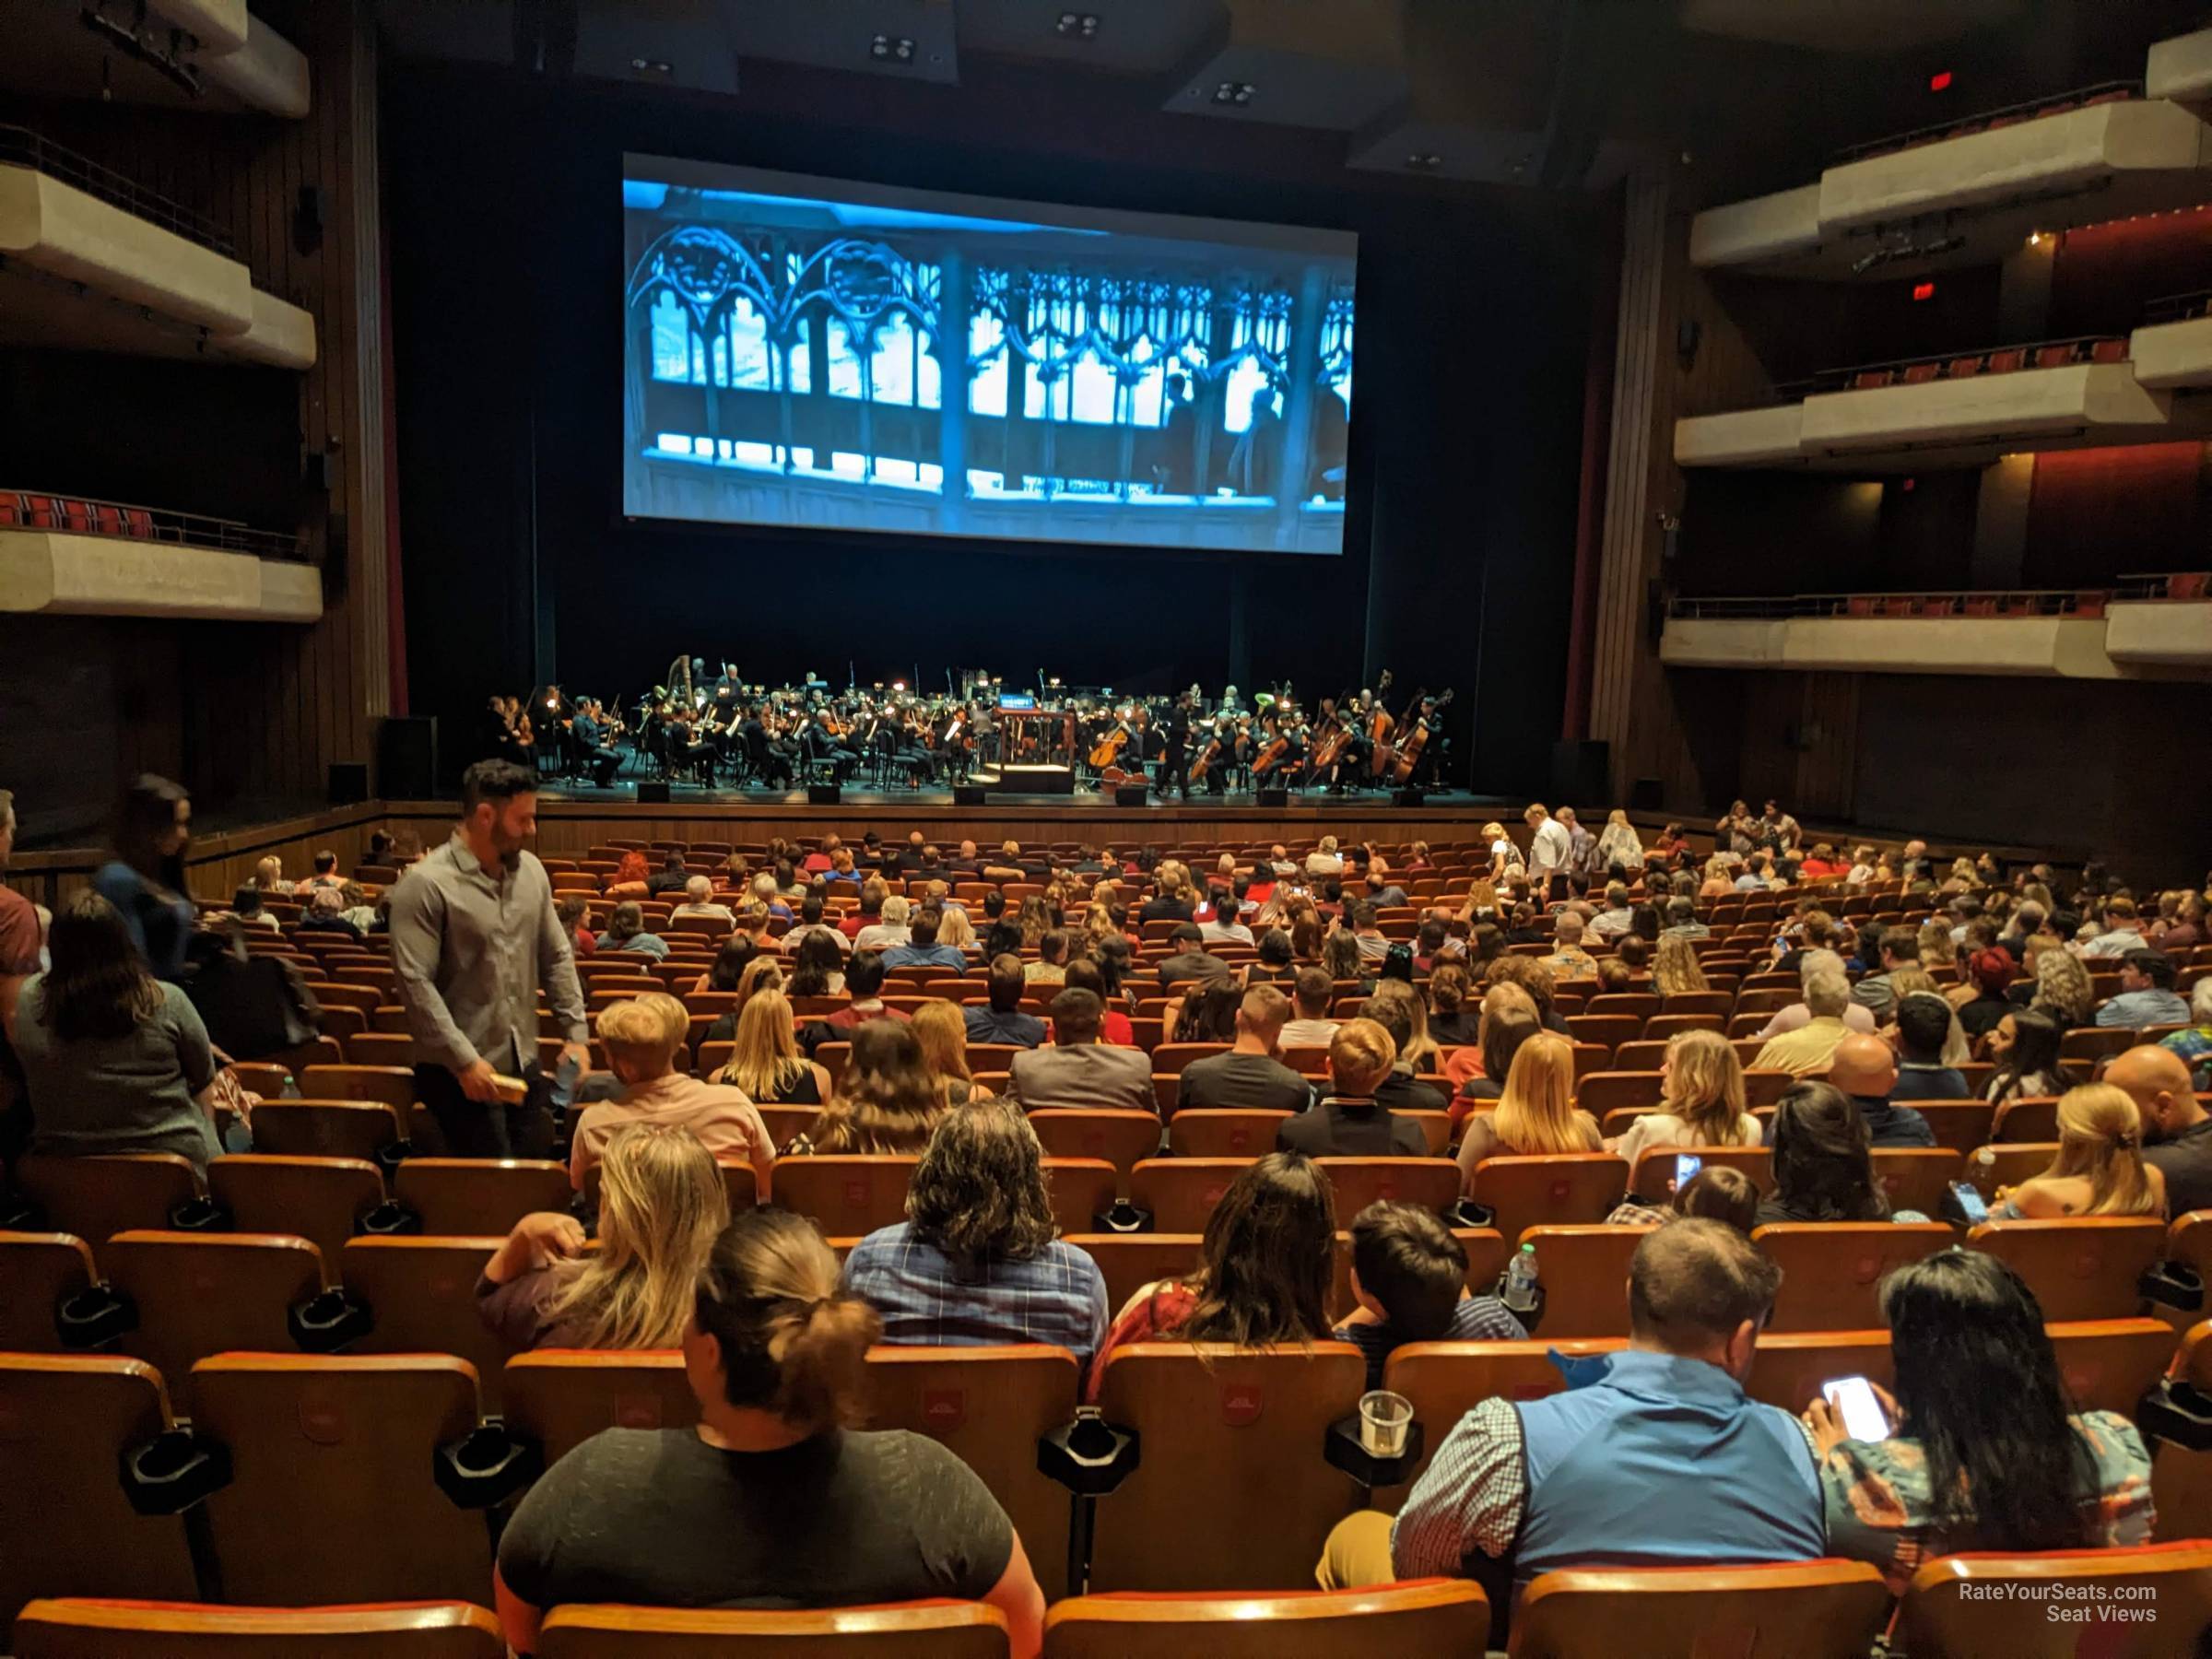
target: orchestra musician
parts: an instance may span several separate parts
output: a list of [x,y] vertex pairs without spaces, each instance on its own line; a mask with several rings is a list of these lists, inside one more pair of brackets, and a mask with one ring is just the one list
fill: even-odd
[[1164,798],[1171,793],[1187,795],[1185,757],[1191,742],[1194,701],[1191,692],[1185,691],[1178,696],[1159,727],[1159,745],[1156,776],[1156,790]]
[[620,762],[619,753],[610,745],[610,735],[603,723],[600,704],[595,700],[587,698],[581,701],[571,723],[570,735],[579,759],[591,769],[594,786],[604,790],[611,787]]

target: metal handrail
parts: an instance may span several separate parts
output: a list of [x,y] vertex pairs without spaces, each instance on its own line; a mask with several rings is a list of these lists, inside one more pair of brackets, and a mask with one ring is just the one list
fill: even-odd
[[236,258],[235,242],[216,220],[53,141],[29,128],[0,124],[0,163],[25,166],[89,194],[138,218],[230,258]]
[[[1983,590],[1952,589],[1920,592],[1870,592],[1748,597],[1677,596],[1669,603],[1668,616],[1688,618],[1780,619],[1800,618],[1883,616],[1883,611],[1853,611],[1852,605],[1882,606],[1899,600],[1915,607],[1906,617],[1984,615],[2045,617],[2077,614],[2086,605],[2099,605],[2113,596],[2108,590]],[[1932,603],[1951,607],[1934,612],[1924,608]],[[1987,609],[1968,610],[1969,604]]]
[[2145,306],[2143,321],[2145,325],[2188,320],[2212,312],[2212,288],[2187,293],[2160,297],[2150,301]]
[[2013,343],[1985,347],[1957,349],[1912,357],[1820,370],[1814,374],[1774,385],[1776,399],[1789,402],[1851,380],[1863,373],[1900,371],[1924,364],[1942,365],[1970,358],[1981,360],[2001,352],[2018,351],[2023,354],[2023,368],[2038,353],[2054,347],[2084,347],[2112,340],[2126,340],[2125,335],[2104,334]]
[[[0,528],[34,528],[139,542],[164,543],[238,552],[290,562],[308,562],[308,555],[300,536],[254,528],[241,522],[172,510],[129,504],[57,492],[0,488],[0,502],[16,508],[15,523],[0,523]],[[32,500],[51,501],[54,524],[34,524]],[[131,515],[138,515],[138,527],[134,527]]]
[[1833,153],[1837,164],[1865,159],[1916,143],[1962,134],[1963,128],[2008,116],[2034,117],[2048,112],[2064,112],[2059,106],[2075,105],[2112,91],[2125,91],[2139,99],[2145,87],[2140,79],[2122,79],[2098,83],[1995,109],[1966,114],[1926,126],[1847,147]]

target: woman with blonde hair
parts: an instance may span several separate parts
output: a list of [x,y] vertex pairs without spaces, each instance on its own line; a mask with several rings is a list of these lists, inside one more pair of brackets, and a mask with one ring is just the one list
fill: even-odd
[[1441,1046],[1430,1033],[1427,1006],[1412,985],[1401,980],[1386,979],[1377,982],[1373,997],[1404,1005],[1412,1030],[1408,1041],[1398,1050],[1395,1060],[1410,1065],[1416,1073],[1434,1074],[1441,1065]]
[[2034,987],[2030,1006],[2049,1015],[2063,1031],[2090,1024],[2096,995],[2088,971],[2070,951],[2060,946],[2033,953]]
[[967,1055],[967,1036],[962,1007],[945,1000],[925,1001],[912,1015],[911,1029],[919,1041],[927,1065],[944,1082],[949,1105],[959,1108],[973,1099],[990,1099],[990,1091],[976,1086]]
[[1500,822],[1494,821],[1484,824],[1480,832],[1481,838],[1488,845],[1491,862],[1488,876],[1492,883],[1503,882],[1509,871],[1524,868],[1524,856]]
[[[774,982],[758,990],[743,1002],[736,1022],[734,1052],[714,1080],[741,1089],[757,1104],[820,1104],[831,1094],[827,1069],[801,1054],[795,1036],[795,1017],[777,973]],[[751,968],[766,966],[773,972],[773,964],[754,963]]]
[[1616,808],[1609,813],[1606,824],[1597,841],[1597,860],[1600,870],[1607,870],[1617,865],[1632,877],[1641,873],[1646,865],[1646,853],[1624,809]]
[[1602,1150],[1602,1137],[1594,1117],[1572,1105],[1574,1080],[1571,1041],[1546,1031],[1524,1040],[1514,1055],[1494,1112],[1470,1113],[1457,1157],[1462,1174],[1462,1194],[1472,1194],[1477,1165],[1488,1157],[1593,1152]]
[[847,1067],[833,1097],[804,1138],[803,1151],[823,1153],[918,1155],[947,1108],[944,1083],[928,1065],[911,1023],[884,1018],[865,1021],[853,1030]]
[[971,921],[964,908],[947,904],[943,908],[938,924],[937,942],[940,946],[950,946],[965,951],[974,947],[978,943]]
[[1708,859],[1703,868],[1703,880],[1698,891],[1699,898],[1714,898],[1725,896],[1735,891],[1735,880],[1728,860],[1722,854],[1717,853]]
[[2019,1186],[2000,1193],[2001,1203],[1992,1213],[1994,1218],[2054,1218],[2075,1216],[2162,1216],[2167,1208],[2164,1172],[2143,1159],[2141,1118],[2133,1098],[2112,1084],[2093,1084],[2073,1088],[2060,1098],[2057,1109],[2060,1152],[2048,1169]]
[[1958,963],[1958,946],[1951,936],[1951,930],[1941,918],[1932,918],[1922,925],[1917,937],[1919,962],[1933,974],[1937,969],[1955,968]]
[[1466,895],[1458,918],[1471,926],[1487,919],[1494,920],[1500,912],[1499,898],[1495,885],[1488,878],[1478,875],[1470,880]]
[[1663,996],[1708,991],[1712,988],[1701,968],[1693,942],[1688,935],[1663,932],[1655,949],[1653,970],[1653,987]]
[[542,1211],[523,1217],[483,1270],[477,1295],[478,1314],[487,1327],[517,1348],[553,1347],[633,1349],[671,1347],[680,1344],[690,1317],[697,1277],[730,1215],[721,1171],[706,1147],[688,1128],[641,1121],[616,1130],[596,1166],[599,1251],[586,1253],[584,1228],[572,1215]]
[[1639,1156],[1648,1148],[1661,1147],[1758,1146],[1763,1127],[1747,1109],[1743,1069],[1732,1043],[1718,1031],[1690,1030],[1677,1033],[1669,1041],[1661,1067],[1663,1102],[1658,1111],[1639,1115],[1626,1133],[1606,1146],[1634,1166]]

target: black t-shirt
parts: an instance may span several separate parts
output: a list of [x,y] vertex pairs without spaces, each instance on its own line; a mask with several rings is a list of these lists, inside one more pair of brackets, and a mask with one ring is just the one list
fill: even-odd
[[1429,1157],[1428,1137],[1417,1123],[1398,1117],[1373,1102],[1347,1103],[1330,1100],[1277,1125],[1277,1143],[1278,1149],[1300,1151],[1311,1157]]
[[1313,1098],[1312,1086],[1298,1073],[1264,1054],[1230,1053],[1192,1062],[1182,1072],[1179,1087],[1178,1109],[1303,1111]]
[[612,1602],[669,1606],[787,1608],[864,1605],[930,1597],[981,1599],[998,1583],[1011,1558],[1015,1535],[1009,1518],[973,1472],[937,1442],[910,1432],[830,1432],[776,1452],[743,1453],[711,1447],[691,1430],[637,1430],[614,1428],[579,1445],[552,1467],[524,1498],[500,1544],[500,1576],[521,1599],[543,1609],[568,1603]]
[[2177,1218],[2198,1208],[2212,1207],[2212,1117],[2171,1138],[2147,1146],[2143,1152],[2144,1160],[2160,1170],[2166,1181],[2167,1213]]
[[1160,896],[1147,900],[1139,909],[1139,920],[1147,922],[1163,920],[1184,922],[1190,921],[1194,913],[1194,905],[1187,900]]

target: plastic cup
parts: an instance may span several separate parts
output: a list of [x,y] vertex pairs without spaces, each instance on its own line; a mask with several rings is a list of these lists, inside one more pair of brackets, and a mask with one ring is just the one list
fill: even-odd
[[1366,1453],[1374,1457],[1392,1458],[1403,1455],[1414,1408],[1411,1400],[1392,1391],[1372,1391],[1362,1395],[1359,1402],[1361,1446]]

